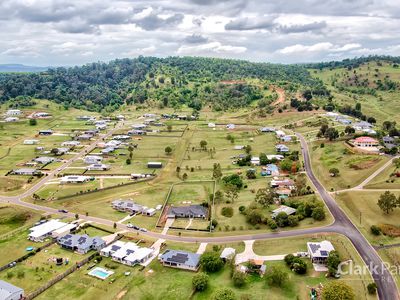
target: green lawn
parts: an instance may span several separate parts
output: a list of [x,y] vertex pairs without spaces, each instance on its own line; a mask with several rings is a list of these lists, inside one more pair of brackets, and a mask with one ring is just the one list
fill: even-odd
[[392,165],[387,168],[377,176],[369,182],[370,183],[363,188],[372,189],[400,189],[400,177],[392,176],[393,173],[398,172],[399,172],[399,168],[397,170],[393,163]]

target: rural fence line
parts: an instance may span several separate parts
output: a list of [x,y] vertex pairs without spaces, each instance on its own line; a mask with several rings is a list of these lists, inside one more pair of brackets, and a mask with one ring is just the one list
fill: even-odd
[[112,186],[98,189],[94,189],[89,191],[82,191],[82,193],[78,193],[61,197],[58,197],[57,200],[63,200],[71,198],[89,194],[94,193],[101,191],[104,191],[121,187],[137,184],[139,183],[153,180],[156,176],[153,176],[153,177],[131,182],[126,183]]
[[58,282],[84,265],[94,258],[98,253],[98,252],[93,253],[93,254],[79,262],[78,262],[73,266],[67,270],[63,273],[58,275],[54,278],[49,281],[44,285],[40,287],[33,292],[26,296],[25,297],[26,300],[30,300],[33,299]]
[[21,262],[27,259],[32,256],[37,255],[35,254],[41,251],[41,250],[46,248],[54,244],[56,240],[52,240],[52,241],[40,247],[39,247],[31,252],[28,253],[18,258],[13,260],[5,265],[1,266],[0,268],[0,272],[13,267],[13,263],[16,262]]

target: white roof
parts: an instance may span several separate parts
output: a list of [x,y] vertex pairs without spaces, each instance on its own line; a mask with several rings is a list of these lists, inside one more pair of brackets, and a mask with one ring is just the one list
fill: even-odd
[[312,257],[326,257],[330,254],[328,253],[335,250],[333,246],[330,241],[325,241],[327,240],[320,242],[307,242],[307,247]]
[[267,155],[267,159],[270,160],[275,159],[280,160],[284,159],[284,156],[282,155]]
[[118,247],[123,248],[125,244],[125,242],[121,241],[117,240],[119,241],[117,241],[102,249],[100,250],[103,252],[108,252],[113,253],[116,252],[112,250],[114,245],[115,246]]
[[81,176],[69,175],[71,176],[66,176],[62,177],[60,181],[62,182],[77,181],[84,181],[88,179],[90,177],[86,176]]
[[230,248],[229,247],[225,248],[222,252],[220,256],[220,258],[232,258],[235,254],[236,250],[234,248]]
[[287,135],[284,133],[286,132],[284,132],[281,130],[277,130],[275,131],[276,135],[281,136]]
[[139,261],[145,258],[149,255],[153,253],[154,250],[149,248],[140,248],[135,251],[135,252],[130,254],[124,258],[125,261],[132,262]]
[[30,232],[29,237],[36,238],[43,236],[61,228],[68,225],[67,223],[62,222],[57,219],[52,219],[52,220],[34,227],[30,228]]
[[127,255],[128,250],[133,251],[138,251],[136,250],[140,247],[136,245],[137,244],[131,242],[127,242],[118,250],[113,254],[112,255],[113,258],[121,259],[127,256],[128,254]]
[[75,224],[68,224],[58,229],[53,231],[52,233],[58,235],[75,228],[78,226]]

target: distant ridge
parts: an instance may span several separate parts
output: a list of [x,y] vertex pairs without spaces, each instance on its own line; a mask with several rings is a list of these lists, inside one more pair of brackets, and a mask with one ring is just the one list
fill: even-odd
[[0,64],[0,72],[40,72],[48,70],[48,67],[29,66],[21,64]]

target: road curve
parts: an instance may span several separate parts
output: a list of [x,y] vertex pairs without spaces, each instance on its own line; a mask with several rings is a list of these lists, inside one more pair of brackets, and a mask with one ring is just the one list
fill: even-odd
[[[307,143],[301,134],[296,134],[301,143],[306,173],[316,188],[335,219],[334,223],[328,226],[286,231],[271,232],[248,235],[225,236],[219,237],[190,237],[170,235],[163,235],[160,233],[148,231],[140,233],[146,236],[154,238],[160,238],[171,241],[220,243],[237,242],[247,240],[262,240],[276,238],[282,238],[310,234],[333,233],[338,233],[347,236],[351,241],[370,270],[373,277],[378,287],[378,295],[381,300],[387,299],[392,300],[400,299],[395,281],[391,275],[383,264],[381,259],[375,250],[358,230],[355,226],[340,208],[335,201],[316,178],[312,170]],[[0,201],[26,207],[34,210],[38,210],[53,214],[64,215],[71,217],[76,215],[71,212],[66,214],[60,213],[57,209],[22,201],[26,197],[31,196],[47,182],[82,156],[94,149],[99,139],[68,161],[61,167],[53,171],[28,190],[21,194],[16,196],[0,196]],[[79,215],[79,218],[108,226],[114,226],[114,221],[101,218],[83,215]],[[119,229],[134,231],[128,228],[123,224],[116,224]],[[115,128],[101,138],[109,137],[119,126]]]
[[391,274],[384,265],[380,257],[372,246],[359,231],[356,227],[342,210],[331,196],[325,189],[313,173],[309,154],[308,145],[303,136],[299,134],[296,134],[301,143],[302,151],[306,173],[320,194],[322,198],[333,215],[335,219],[334,226],[342,227],[344,233],[351,241],[358,252],[369,269],[376,284],[377,283],[379,299],[389,299],[387,300],[400,299],[395,281]]

